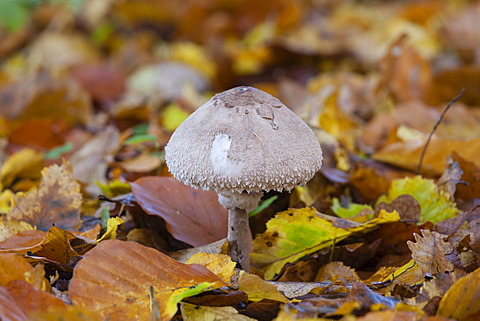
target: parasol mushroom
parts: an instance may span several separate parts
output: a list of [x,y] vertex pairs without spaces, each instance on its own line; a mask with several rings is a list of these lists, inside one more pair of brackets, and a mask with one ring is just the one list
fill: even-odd
[[285,190],[289,191],[296,186],[305,184],[322,167],[322,149],[309,126],[276,98],[267,93],[252,87],[242,86],[217,94],[194,112],[176,129],[165,148],[167,166],[174,177],[186,184],[198,188],[216,191],[219,195],[219,202],[229,211],[228,230],[229,254],[244,270],[249,270],[249,259],[251,235],[248,223],[248,213],[256,207],[264,191],[274,190],[279,191]]

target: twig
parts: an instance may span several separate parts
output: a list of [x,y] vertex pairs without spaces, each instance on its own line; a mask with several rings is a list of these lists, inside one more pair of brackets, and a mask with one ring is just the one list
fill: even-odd
[[443,119],[444,116],[450,107],[458,100],[462,97],[464,92],[464,88],[462,88],[458,95],[450,101],[446,107],[444,109],[437,120],[428,136],[425,144],[422,150],[419,161],[418,166],[416,170],[416,175],[420,174],[424,157],[429,144],[432,137],[437,128]]

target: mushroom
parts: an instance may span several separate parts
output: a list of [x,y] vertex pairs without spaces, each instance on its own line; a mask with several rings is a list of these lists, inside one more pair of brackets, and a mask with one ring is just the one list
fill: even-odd
[[313,132],[307,124],[276,98],[267,93],[253,87],[241,86],[217,94],[194,112],[176,129],[165,148],[165,158],[169,170],[175,178],[190,186],[197,188],[216,191],[219,196],[219,201],[228,211],[228,232],[229,254],[244,270],[249,270],[250,262],[251,235],[248,223],[248,213],[256,207],[264,191],[289,191],[296,186],[306,184],[322,166],[322,150]]

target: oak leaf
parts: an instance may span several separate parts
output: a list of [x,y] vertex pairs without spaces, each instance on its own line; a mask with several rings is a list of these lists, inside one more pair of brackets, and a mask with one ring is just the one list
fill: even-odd
[[238,313],[236,309],[232,307],[214,307],[202,306],[194,305],[186,303],[182,303],[180,307],[184,320],[199,321],[211,320],[220,321],[226,321],[230,320],[235,321],[252,321],[256,319],[254,319]]
[[407,244],[412,253],[412,257],[426,275],[432,275],[452,271],[454,268],[453,264],[446,259],[445,255],[450,254],[453,250],[453,246],[448,242],[443,240],[448,236],[428,230],[421,230],[422,236],[414,233],[416,243],[408,240]]

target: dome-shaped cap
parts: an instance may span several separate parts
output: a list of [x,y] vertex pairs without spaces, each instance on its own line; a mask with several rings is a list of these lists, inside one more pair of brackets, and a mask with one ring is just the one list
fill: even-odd
[[321,167],[322,161],[322,149],[309,126],[276,98],[258,89],[242,86],[217,94],[193,113],[176,129],[165,148],[165,158],[170,172],[179,180],[194,187],[208,190],[241,192],[246,191],[291,190],[294,186],[306,184]]

